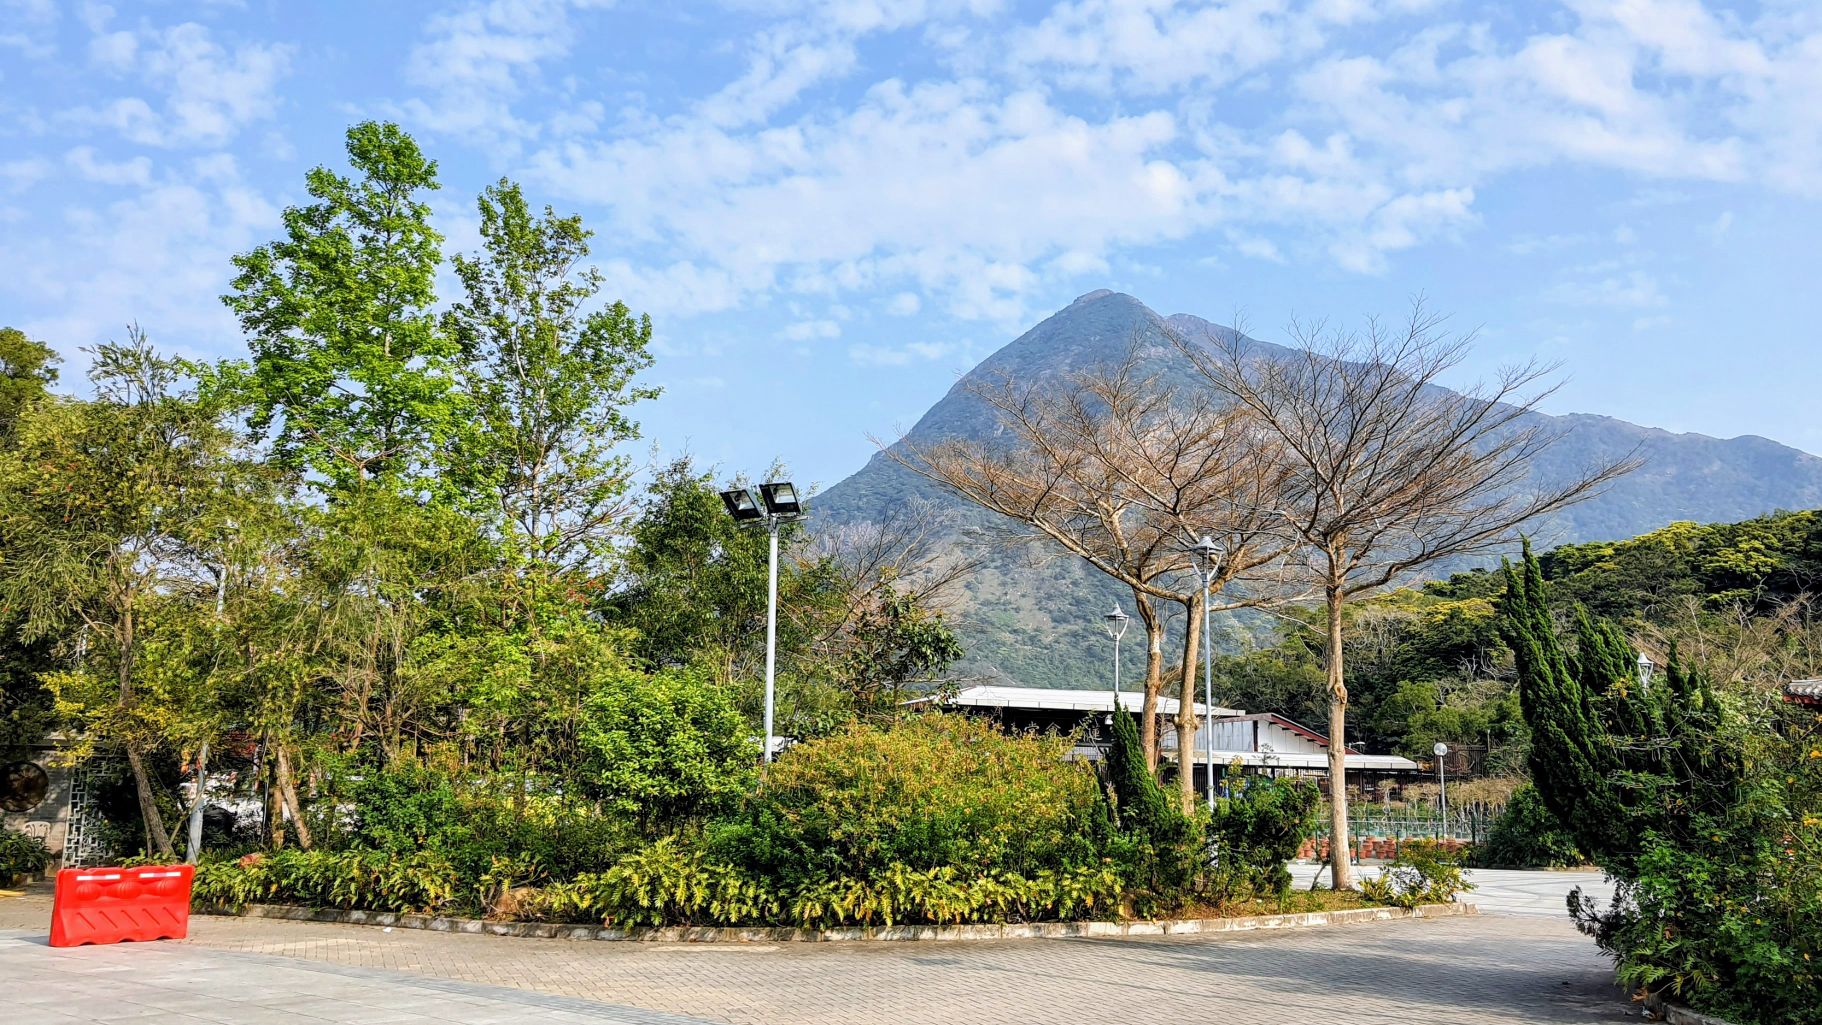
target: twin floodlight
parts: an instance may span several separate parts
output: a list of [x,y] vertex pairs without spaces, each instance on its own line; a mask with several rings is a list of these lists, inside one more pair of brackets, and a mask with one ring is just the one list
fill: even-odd
[[721,492],[721,496],[730,515],[738,522],[753,522],[769,517],[776,519],[794,518],[803,514],[803,505],[794,484],[787,482],[769,482],[759,486],[760,497],[756,498],[751,488],[742,487]]

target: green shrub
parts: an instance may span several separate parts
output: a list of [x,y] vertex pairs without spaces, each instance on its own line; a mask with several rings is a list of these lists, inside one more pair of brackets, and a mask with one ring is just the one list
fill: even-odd
[[1629,872],[1616,880],[1614,899],[1603,909],[1576,892],[1569,907],[1584,930],[1617,959],[1618,977],[1629,986],[1658,990],[1700,1011],[1750,1025],[1811,1025],[1822,1002],[1822,717],[1794,706],[1760,706],[1745,714],[1728,714],[1718,724],[1711,743],[1724,754],[1708,754],[1710,760],[1737,754],[1742,775],[1723,789],[1702,778],[1683,782],[1673,796],[1690,810],[1682,821],[1640,837],[1628,860]]
[[1182,813],[1176,796],[1165,792],[1144,761],[1133,715],[1121,709],[1113,715],[1113,741],[1104,766],[1118,832],[1107,845],[1127,884],[1127,898],[1132,910],[1141,915],[1154,915],[1181,905],[1190,894],[1207,864],[1203,823]]
[[199,866],[192,890],[192,901],[195,906],[234,909],[249,903],[280,903],[322,908],[425,912],[449,911],[460,889],[456,872],[445,858],[433,852],[395,854],[379,851],[340,851],[287,849],[268,854],[249,855],[236,861],[209,862]]
[[1577,848],[1574,840],[1544,803],[1534,787],[1526,783],[1514,791],[1503,812],[1490,831],[1486,840],[1475,849],[1472,859],[1474,865],[1503,868],[1538,868],[1568,866],[1586,864],[1586,859]]
[[517,866],[514,885],[604,870],[635,845],[639,837],[627,818],[616,814],[602,815],[576,801],[538,792],[522,798],[513,791],[525,782],[517,776],[493,781],[478,779],[464,784],[435,769],[414,762],[387,768],[367,767],[343,769],[331,779],[332,798],[317,805],[337,809],[318,832],[320,847],[346,851],[379,851],[394,854],[433,852],[448,860],[459,879],[463,902],[478,906],[506,882],[501,865]]
[[1235,767],[1228,775],[1229,796],[1218,798],[1208,824],[1210,872],[1208,895],[1218,901],[1280,896],[1288,892],[1293,881],[1286,864],[1296,857],[1301,844],[1313,834],[1321,798],[1318,788],[1307,780],[1241,776]]
[[881,866],[866,878],[834,877],[790,889],[776,887],[771,880],[715,860],[676,836],[627,857],[610,870],[540,890],[527,904],[528,914],[562,921],[592,920],[625,927],[667,925],[787,925],[816,928],[858,925],[938,924],[1083,918],[1115,909],[1123,884],[1110,865],[1039,872],[1031,876],[1002,872],[971,872],[952,867],[916,869],[900,864]]
[[44,871],[51,859],[50,852],[41,839],[16,831],[0,829],[0,883],[8,882],[19,876],[34,876]]
[[1474,889],[1463,874],[1458,853],[1430,840],[1411,840],[1401,844],[1396,858],[1385,866],[1377,877],[1361,878],[1360,889],[1367,898],[1381,904],[1410,908],[1424,904],[1453,903],[1458,892]]
[[759,750],[746,723],[726,691],[698,669],[675,669],[649,675],[627,670],[587,700],[578,732],[584,760],[579,772],[591,795],[657,834],[728,808],[751,789]]
[[457,794],[455,783],[448,776],[415,762],[405,762],[393,767],[348,767],[339,773],[334,783],[335,801],[322,803],[352,809],[321,832],[336,839],[338,847],[404,853],[427,849],[445,851],[467,841],[473,834],[472,824]]
[[762,789],[750,798],[737,816],[715,827],[710,846],[716,859],[749,866],[787,891],[833,879],[870,879],[890,865],[915,870],[954,868],[968,874],[1009,873],[1025,877],[1099,861],[1096,780],[1087,765],[1065,761],[1065,739],[1008,736],[983,720],[932,713],[887,729],[857,724],[831,736],[795,747],[772,764]]

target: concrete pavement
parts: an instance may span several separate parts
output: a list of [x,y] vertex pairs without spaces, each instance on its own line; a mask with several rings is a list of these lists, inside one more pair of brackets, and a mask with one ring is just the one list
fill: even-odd
[[[1464,873],[1475,889],[1461,893],[1458,898],[1478,905],[1483,914],[1507,914],[1567,920],[1566,896],[1577,887],[1604,903],[1612,897],[1612,884],[1599,871],[1517,870],[1470,869]],[[1293,879],[1298,888],[1307,889],[1318,873],[1327,884],[1327,868],[1311,863],[1291,864]],[[1376,875],[1379,866],[1363,865],[1355,867],[1357,875]]]
[[49,904],[42,893],[1,903],[0,950],[0,994],[23,994],[3,1016],[8,1025],[276,1022],[399,1025],[433,1022],[502,1025],[534,1020],[676,1025],[695,1022],[785,1023],[966,1022],[1122,1025],[1195,1018],[1239,1025],[1539,1022],[1561,1024],[1641,1020],[1615,993],[1609,965],[1561,913],[1544,910],[1575,878],[1561,873],[1479,873],[1480,881],[1511,913],[1212,937],[935,943],[693,945],[523,939],[311,923],[197,917],[189,941],[54,951],[42,945]]

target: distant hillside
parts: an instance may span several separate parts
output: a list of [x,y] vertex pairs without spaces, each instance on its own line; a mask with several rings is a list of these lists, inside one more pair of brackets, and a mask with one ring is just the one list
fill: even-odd
[[[1648,462],[1601,497],[1540,522],[1532,532],[1540,546],[1633,537],[1675,521],[1722,522],[1743,520],[1776,510],[1822,507],[1822,459],[1759,437],[1720,439],[1643,427],[1608,417],[1585,414],[1539,416],[1564,435],[1533,468],[1538,480],[1547,481],[1638,449]],[[957,602],[952,619],[969,653],[959,670],[1036,686],[1092,686],[1107,672],[1110,648],[1099,619],[1116,599],[1130,605],[1128,593],[1059,552],[1035,546],[1025,553],[992,553]],[[966,390],[971,379],[1007,374],[1023,379],[1042,379],[1119,360],[1136,344],[1161,373],[1188,380],[1192,374],[1167,334],[1167,327],[1192,338],[1231,331],[1186,314],[1163,318],[1129,295],[1102,290],[1085,295],[987,358],[926,412],[909,434],[918,445],[955,437],[985,437],[995,429],[993,413]],[[813,505],[817,519],[846,524],[876,519],[886,509],[916,495],[954,512],[959,544],[970,526],[992,522],[987,514],[954,498],[879,453],[864,468],[824,492]],[[1243,628],[1230,622],[1228,644],[1235,644]],[[1136,670],[1143,657],[1135,652],[1129,666]]]

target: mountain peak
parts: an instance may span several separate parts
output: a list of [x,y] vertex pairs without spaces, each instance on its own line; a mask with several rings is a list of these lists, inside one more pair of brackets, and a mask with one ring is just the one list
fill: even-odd
[[[1664,432],[1593,414],[1537,415],[1528,421],[1563,437],[1532,461],[1531,471],[1542,486],[1579,474],[1590,464],[1638,450],[1649,462],[1593,500],[1556,513],[1532,526],[1533,536],[1548,545],[1634,536],[1678,519],[1731,523],[1775,510],[1822,506],[1822,459],[1751,436],[1730,441]],[[952,621],[968,652],[961,669],[1030,684],[1084,686],[1106,669],[1101,614],[1112,601],[1129,599],[1123,588],[1041,544],[1029,551],[990,549],[955,601]],[[1205,388],[1174,343],[1180,338],[1196,343],[1234,337],[1234,330],[1191,315],[1160,316],[1133,296],[1099,288],[1080,297],[986,358],[922,416],[911,432],[913,444],[932,445],[955,441],[990,444],[1001,432],[994,410],[970,389],[971,381],[993,386],[1002,381],[1067,384],[1071,375],[1138,354],[1145,371],[1189,391]],[[911,499],[926,499],[953,518],[941,541],[959,552],[980,541],[974,531],[1003,525],[989,514],[970,506],[880,453],[864,468],[820,494],[815,515],[826,524],[881,522]],[[1284,351],[1268,342],[1252,341],[1249,351],[1268,356]]]

